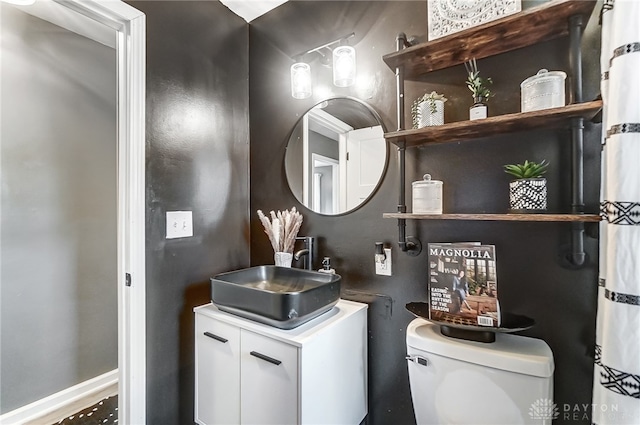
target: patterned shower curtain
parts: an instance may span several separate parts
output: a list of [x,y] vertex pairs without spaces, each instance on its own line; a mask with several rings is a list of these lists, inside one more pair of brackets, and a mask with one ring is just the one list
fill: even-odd
[[600,229],[600,262],[592,418],[595,425],[618,424],[640,424],[640,0],[605,0],[602,12],[601,90],[604,103],[603,118],[603,135],[601,209],[603,219]]

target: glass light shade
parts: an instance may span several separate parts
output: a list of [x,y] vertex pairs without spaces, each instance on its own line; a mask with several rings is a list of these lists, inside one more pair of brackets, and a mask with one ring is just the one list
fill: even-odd
[[310,97],[312,93],[311,80],[311,69],[309,65],[302,62],[292,64],[291,69],[291,89],[292,97],[299,99],[304,99]]
[[356,55],[354,47],[344,45],[346,46],[339,46],[333,50],[333,77],[334,85],[338,87],[348,87],[354,84],[356,76]]

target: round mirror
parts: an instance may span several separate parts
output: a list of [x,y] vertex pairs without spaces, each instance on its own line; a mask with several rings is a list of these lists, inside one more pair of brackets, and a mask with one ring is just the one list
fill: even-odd
[[374,192],[380,183],[387,165],[388,151],[384,136],[383,124],[378,114],[366,103],[354,98],[331,98],[317,104],[304,114],[293,129],[287,145],[285,157],[285,171],[290,188],[298,201],[314,212],[327,215],[335,215],[352,211],[364,203]]

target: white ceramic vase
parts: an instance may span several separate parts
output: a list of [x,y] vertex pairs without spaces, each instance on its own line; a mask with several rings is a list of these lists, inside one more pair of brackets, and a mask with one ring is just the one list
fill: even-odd
[[444,101],[440,100],[436,100],[432,102],[435,104],[435,110],[434,112],[430,101],[426,101],[422,102],[418,105],[417,111],[417,115],[418,128],[430,126],[444,125]]
[[274,255],[274,262],[275,266],[283,267],[287,267],[290,268],[292,264],[293,255],[292,253],[284,252],[275,252]]

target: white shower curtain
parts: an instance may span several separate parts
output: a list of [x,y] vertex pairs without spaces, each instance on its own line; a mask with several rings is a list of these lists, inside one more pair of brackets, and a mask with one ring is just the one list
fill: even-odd
[[605,0],[602,15],[601,91],[604,102],[601,207],[603,221],[601,225],[598,306],[592,416],[592,422],[597,425],[616,424],[640,424],[640,0]]

